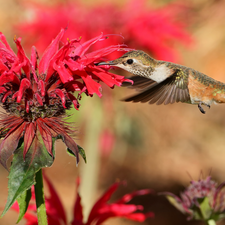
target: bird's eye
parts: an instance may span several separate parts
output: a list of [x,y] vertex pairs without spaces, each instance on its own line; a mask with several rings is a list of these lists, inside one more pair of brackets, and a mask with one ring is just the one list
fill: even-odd
[[128,59],[127,62],[127,64],[132,64],[133,63],[133,59]]

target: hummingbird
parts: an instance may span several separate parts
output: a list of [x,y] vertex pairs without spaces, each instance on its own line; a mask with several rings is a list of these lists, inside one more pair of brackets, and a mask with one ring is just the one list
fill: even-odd
[[157,60],[151,57],[143,51],[139,50],[133,50],[126,53],[121,57],[111,61],[97,63],[98,66],[106,65],[121,68],[133,74],[129,79],[133,81],[133,85],[125,81],[122,86],[130,87],[137,90],[139,93],[125,99],[126,102],[148,102],[152,104],[156,103],[158,105],[164,103],[165,105],[180,102],[198,105],[198,107],[201,113],[205,114],[205,110],[203,109],[202,105],[209,107],[213,103],[225,103],[225,84],[189,67],[165,61]]

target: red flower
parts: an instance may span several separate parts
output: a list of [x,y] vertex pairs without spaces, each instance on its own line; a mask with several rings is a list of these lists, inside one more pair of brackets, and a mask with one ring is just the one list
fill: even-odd
[[114,134],[108,130],[107,129],[103,129],[103,130],[100,135],[99,140],[99,147],[100,151],[103,156],[109,156],[113,149],[115,143],[115,139],[116,139]]
[[[99,96],[101,96],[99,81],[102,81],[112,88],[116,85],[120,86],[125,79],[121,76],[112,74],[105,69],[97,67],[94,63],[101,61],[103,57],[115,51],[124,50],[129,49],[121,49],[124,45],[118,45],[110,46],[91,52],[87,53],[88,49],[95,43],[106,40],[107,36],[101,35],[86,42],[82,43],[80,39],[69,40],[64,44],[60,42],[66,30],[61,28],[61,31],[48,47],[45,51],[39,63],[37,62],[38,56],[35,47],[32,48],[31,59],[27,57],[22,47],[20,38],[14,40],[18,49],[17,56],[12,50],[6,40],[4,35],[0,32],[0,100],[7,114],[2,115],[0,122],[1,131],[0,136],[4,138],[0,146],[0,162],[6,168],[6,163],[17,147],[20,139],[23,138],[24,142],[24,151],[23,153],[24,159],[31,146],[34,146],[34,155],[37,147],[42,140],[49,154],[53,156],[52,149],[52,138],[60,136],[67,146],[75,155],[78,163],[78,147],[71,137],[72,131],[62,119],[65,112],[73,104],[76,109],[80,107],[79,100],[83,91],[86,95],[91,96],[95,93]],[[76,98],[73,94],[76,91],[79,92]],[[62,46],[59,50],[59,42]]]
[[[58,31],[59,27],[65,27],[68,23],[72,28],[67,35],[70,37],[78,37],[80,34],[85,41],[91,37],[97,35],[101,32],[108,33],[118,33],[123,35],[125,43],[137,49],[141,49],[145,51],[149,51],[155,58],[163,60],[178,61],[180,57],[177,48],[178,44],[189,45],[193,40],[185,29],[188,23],[187,18],[189,10],[184,4],[170,4],[158,9],[154,9],[147,6],[147,0],[133,0],[121,7],[116,6],[115,4],[109,3],[98,4],[93,7],[89,7],[76,2],[56,5],[52,7],[33,3],[31,4],[27,3],[23,6],[29,10],[29,15],[32,15],[30,21],[15,26],[18,32],[28,35],[26,42],[29,46],[34,43],[28,43],[34,40],[38,49],[43,50]],[[115,44],[119,40],[111,39],[111,45]],[[105,46],[102,42],[95,46],[98,48]]]
[[[122,217],[131,220],[141,222],[145,221],[149,217],[154,217],[154,214],[151,212],[146,213],[138,212],[136,211],[143,211],[144,207],[140,205],[126,204],[136,196],[145,195],[150,193],[150,189],[141,190],[125,195],[114,203],[107,203],[112,195],[117,189],[121,183],[117,182],[110,187],[100,198],[94,205],[89,215],[88,219],[86,223],[83,222],[83,215],[82,211],[81,198],[77,191],[77,197],[74,206],[74,216],[73,221],[69,224],[74,225],[89,225],[94,224],[99,225],[104,223],[108,218],[115,217]],[[63,207],[61,202],[54,188],[49,180],[45,177],[46,182],[49,189],[50,194],[49,198],[45,197],[48,222],[49,225],[67,225],[68,223],[66,218],[66,214]],[[35,206],[33,203],[28,206],[28,210],[24,217],[27,220],[26,225],[34,225],[38,224],[36,216],[32,213],[36,211]],[[15,203],[12,208],[17,211],[19,211],[18,203]],[[32,190],[32,199],[35,200],[33,188]],[[77,188],[79,185],[79,181],[77,181]]]

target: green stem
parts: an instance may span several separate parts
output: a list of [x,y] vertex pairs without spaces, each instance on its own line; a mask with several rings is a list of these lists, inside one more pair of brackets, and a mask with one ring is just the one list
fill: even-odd
[[207,225],[216,225],[216,224],[215,220],[211,219],[206,221]]
[[48,225],[46,210],[45,203],[43,187],[43,180],[42,173],[42,169],[40,169],[36,174],[36,176],[35,181],[36,179],[36,184],[34,185],[35,189],[35,195],[37,211],[38,223],[40,225]]

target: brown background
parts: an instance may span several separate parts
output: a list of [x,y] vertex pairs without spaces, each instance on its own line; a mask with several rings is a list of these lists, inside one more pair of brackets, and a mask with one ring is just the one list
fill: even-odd
[[[178,194],[189,184],[190,179],[198,179],[201,173],[206,176],[211,172],[212,177],[219,183],[225,181],[225,105],[212,105],[211,109],[206,109],[206,115],[201,114],[196,106],[181,103],[164,106],[124,103],[118,100],[131,93],[129,89],[117,88],[112,90],[103,87],[103,96],[100,100],[96,95],[92,98],[83,97],[80,111],[74,113],[74,120],[78,129],[77,143],[85,148],[89,164],[85,165],[82,160],[77,169],[75,165],[75,160],[66,153],[65,147],[61,142],[57,142],[56,159],[53,166],[44,171],[55,186],[65,207],[69,220],[72,220],[72,208],[75,198],[75,180],[79,173],[82,180],[80,190],[86,215],[96,199],[114,182],[118,179],[127,181],[127,186],[120,189],[114,197],[119,197],[131,191],[144,188],[152,188],[156,193],[148,196],[135,201],[144,205],[147,211],[155,211],[155,219],[148,219],[145,224],[171,224],[175,225],[182,224],[202,224],[198,222],[186,222],[185,217],[172,206],[162,197],[155,194],[162,191],[168,191]],[[192,6],[192,25],[188,28],[195,41],[190,49],[179,48],[183,58],[182,64],[196,69],[218,80],[225,82],[225,1],[201,0],[195,1],[189,1]],[[23,9],[19,0],[0,0],[0,29],[6,36],[12,46],[14,34],[12,27],[19,21],[24,21]],[[99,134],[103,127],[115,132],[116,140],[113,150],[109,156],[105,157],[99,153]],[[7,198],[7,179],[8,173],[0,166],[0,211],[2,211]],[[10,211],[0,220],[0,224],[5,225],[15,224],[17,217],[15,212]],[[113,219],[105,224],[137,224],[123,219]],[[170,1],[156,1],[150,0],[151,5],[157,7]],[[89,0],[87,4],[98,4]],[[118,69],[115,73],[122,73]]]

